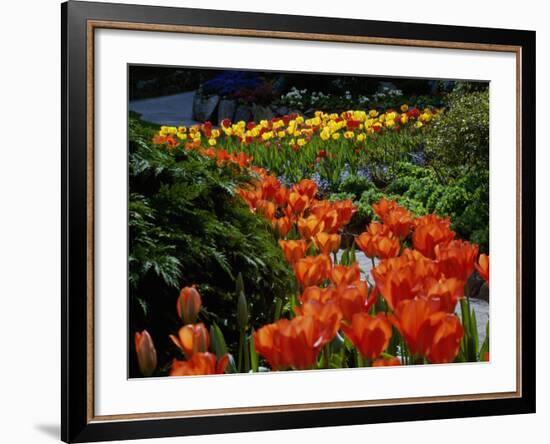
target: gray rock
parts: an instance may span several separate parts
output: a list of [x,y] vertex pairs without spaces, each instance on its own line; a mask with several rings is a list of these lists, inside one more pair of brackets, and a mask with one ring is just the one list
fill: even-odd
[[274,111],[275,115],[280,116],[282,116],[290,114],[289,109],[285,106],[277,106],[279,107],[275,107]]
[[234,117],[236,106],[236,101],[228,99],[223,99],[219,101],[218,110],[218,123],[220,124],[224,119],[228,119],[232,122]]
[[246,122],[250,121],[252,117],[252,113],[250,109],[247,105],[241,104],[237,106],[237,107],[234,114],[234,121],[237,122],[242,121]]
[[466,284],[466,291],[470,298],[481,299],[488,302],[489,300],[489,289],[485,282],[479,275],[475,270],[468,280]]
[[255,122],[258,122],[262,120],[269,120],[273,118],[274,116],[272,111],[269,107],[260,105],[253,104],[252,107],[252,115]]
[[220,100],[219,96],[216,95],[204,97],[197,91],[194,96],[193,107],[193,116],[196,121],[202,122],[210,120]]

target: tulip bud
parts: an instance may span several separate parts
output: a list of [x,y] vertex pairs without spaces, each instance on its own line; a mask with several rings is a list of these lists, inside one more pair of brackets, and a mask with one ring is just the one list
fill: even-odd
[[242,275],[240,272],[237,277],[236,284],[236,289],[238,301],[237,302],[237,306],[238,322],[241,330],[245,330],[248,325],[248,318],[249,316],[248,311],[248,307],[246,297],[244,291],[244,285]]
[[202,304],[201,297],[199,293],[194,286],[190,287],[186,287],[181,290],[177,302],[177,309],[178,315],[184,322],[184,324],[191,324],[195,322],[197,318]]
[[157,365],[157,353],[152,339],[146,329],[141,332],[135,332],[135,347],[137,355],[138,363],[141,373],[145,376],[151,376],[155,370]]

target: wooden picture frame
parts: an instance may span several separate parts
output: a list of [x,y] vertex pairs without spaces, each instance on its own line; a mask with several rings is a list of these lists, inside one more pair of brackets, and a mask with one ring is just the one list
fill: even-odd
[[[70,1],[62,5],[62,339],[62,439],[66,442],[81,442],[251,431],[479,416],[531,413],[535,411],[535,120],[524,117],[535,113],[535,32],[523,31],[282,15]],[[517,129],[517,222],[516,244],[517,298],[517,390],[513,392],[420,398],[403,398],[380,401],[355,401],[300,405],[291,405],[154,413],[141,412],[134,415],[95,416],[94,411],[94,40],[94,31],[104,28],[145,32],[152,31],[248,37],[372,44],[514,53],[517,61],[516,115]]]

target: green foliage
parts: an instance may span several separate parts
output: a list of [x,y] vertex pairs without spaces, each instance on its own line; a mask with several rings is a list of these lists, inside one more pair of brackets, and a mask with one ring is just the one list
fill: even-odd
[[296,284],[293,276],[267,222],[251,213],[248,207],[235,193],[236,187],[247,183],[253,178],[234,164],[218,166],[215,160],[207,159],[196,152],[182,149],[173,154],[150,144],[152,130],[131,117],[129,129],[129,184],[130,188],[128,221],[129,225],[129,272],[131,315],[131,331],[147,328],[158,343],[157,350],[174,351],[167,336],[177,331],[180,324],[176,318],[176,301],[180,288],[196,284],[203,298],[201,317],[208,325],[215,321],[225,336],[229,350],[234,353],[239,334],[236,319],[237,296],[235,292],[236,276],[241,272],[250,310],[250,322],[255,328],[273,320],[273,301],[276,296],[285,302]]
[[464,168],[468,170],[475,169],[488,169],[489,155],[489,94],[488,89],[463,93],[462,89],[449,94],[448,110],[432,123],[426,133],[425,153],[427,160],[436,170],[440,172],[441,178],[447,178],[451,174],[456,176],[456,172]]
[[367,177],[354,175],[350,175],[345,179],[343,180],[338,189],[339,193],[346,193],[353,196],[354,199],[358,199],[362,194],[364,192],[375,188],[375,185]]
[[393,200],[418,216],[432,213],[451,218],[452,227],[460,238],[479,244],[482,252],[488,252],[489,244],[489,175],[487,170],[479,170],[463,173],[459,178],[452,178],[445,184],[439,181],[433,169],[399,161],[395,167],[396,177],[388,186],[383,189],[377,187],[365,177],[349,177],[341,184],[339,193],[335,193],[330,196],[331,200],[352,199],[358,210],[346,229],[353,232],[361,231],[375,217],[372,205],[384,197]]

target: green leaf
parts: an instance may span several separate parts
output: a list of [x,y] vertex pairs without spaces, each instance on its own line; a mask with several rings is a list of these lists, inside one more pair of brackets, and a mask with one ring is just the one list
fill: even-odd
[[254,336],[253,337],[254,330],[252,330],[252,333],[249,339],[250,355],[250,361],[251,368],[254,372],[258,372],[259,360],[258,354],[255,349]]
[[225,340],[223,334],[217,324],[214,322],[210,328],[210,335],[212,342],[212,347],[218,359],[227,353],[227,348]]
[[277,297],[275,298],[275,302],[274,321],[275,321],[279,320],[281,316],[281,312],[283,304],[283,302],[281,298]]

